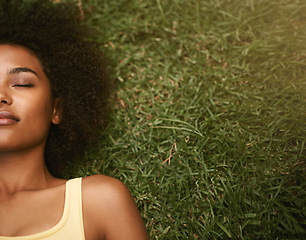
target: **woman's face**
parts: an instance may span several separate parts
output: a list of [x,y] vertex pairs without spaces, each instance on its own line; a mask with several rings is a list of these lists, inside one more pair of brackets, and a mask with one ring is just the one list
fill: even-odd
[[0,152],[8,152],[29,150],[38,147],[44,148],[48,134],[51,122],[55,124],[59,124],[59,117],[56,110],[53,106],[56,105],[51,98],[49,82],[44,72],[38,59],[30,52],[21,46],[9,45],[0,45]]

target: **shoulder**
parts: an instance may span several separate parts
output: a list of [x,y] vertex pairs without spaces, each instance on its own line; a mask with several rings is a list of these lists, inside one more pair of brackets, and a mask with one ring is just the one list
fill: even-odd
[[[83,196],[84,200],[90,201],[92,205],[101,208],[106,208],[105,210],[110,209],[105,206],[119,208],[123,204],[134,204],[134,201],[128,189],[120,180],[110,177],[102,175],[96,175],[87,177],[82,180],[82,188]],[[118,204],[119,206],[115,205]]]
[[91,190],[95,192],[95,194],[99,194],[99,192],[97,192],[97,190],[105,192],[103,191],[107,191],[111,193],[121,192],[121,190],[125,190],[128,191],[127,187],[119,180],[115,178],[110,177],[103,175],[92,175],[94,176],[89,176],[82,179],[82,185],[83,191],[87,191],[90,195]]
[[110,239],[130,239],[125,236],[131,236],[131,239],[148,239],[146,233],[142,219],[132,196],[127,188],[120,180],[102,175],[96,175],[87,177],[82,180],[83,209],[85,230],[88,223],[92,229],[96,229],[96,231],[101,238]]
[[95,210],[100,210],[105,213],[111,209],[113,212],[122,206],[128,205],[130,204],[134,204],[134,200],[126,186],[119,180],[114,178],[102,175],[96,175],[83,178],[82,183],[82,188],[83,202],[91,204],[86,207]]

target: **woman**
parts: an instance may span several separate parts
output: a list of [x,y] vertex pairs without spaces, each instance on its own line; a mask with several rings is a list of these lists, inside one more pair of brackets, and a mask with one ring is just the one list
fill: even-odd
[[106,116],[110,85],[100,53],[95,45],[85,40],[89,33],[81,23],[78,11],[70,5],[39,0],[34,2],[4,1],[0,3],[0,173],[0,239],[87,239],[148,239],[143,222],[131,195],[125,186],[119,180],[100,175],[74,179],[67,181],[61,178],[67,166],[84,153],[85,147],[93,141],[97,128],[101,127]]

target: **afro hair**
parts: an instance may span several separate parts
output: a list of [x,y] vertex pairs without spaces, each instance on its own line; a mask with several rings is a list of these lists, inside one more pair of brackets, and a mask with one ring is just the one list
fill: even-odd
[[93,39],[90,29],[82,22],[80,11],[75,5],[67,3],[56,3],[46,0],[38,0],[34,1],[28,0],[2,0],[0,4],[0,44],[10,44],[24,47],[33,53],[39,60],[45,73],[49,80],[53,97],[60,99],[60,106],[62,114],[60,125],[51,125],[45,151],[45,160],[50,173],[57,177],[62,177],[68,165],[80,160],[87,146],[95,141],[98,135],[99,129],[106,121],[109,105],[109,98],[112,88],[112,84],[108,75],[107,66],[97,44],[88,39]]

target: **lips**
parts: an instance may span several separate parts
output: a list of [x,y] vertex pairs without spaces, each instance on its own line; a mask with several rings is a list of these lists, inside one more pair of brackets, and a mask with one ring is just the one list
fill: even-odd
[[15,124],[20,121],[18,118],[9,112],[7,111],[0,111],[0,126],[10,125]]

